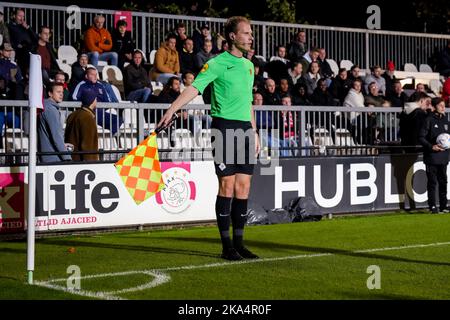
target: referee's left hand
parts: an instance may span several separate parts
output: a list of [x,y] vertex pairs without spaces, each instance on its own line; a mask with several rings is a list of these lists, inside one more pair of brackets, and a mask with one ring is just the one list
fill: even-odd
[[260,143],[259,136],[257,132],[255,132],[255,157],[259,157],[258,156],[260,152]]

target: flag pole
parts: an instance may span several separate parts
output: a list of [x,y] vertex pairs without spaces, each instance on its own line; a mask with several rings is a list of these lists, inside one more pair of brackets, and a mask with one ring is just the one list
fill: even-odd
[[37,109],[38,107],[42,108],[42,83],[41,56],[30,54],[29,91],[29,111],[30,115],[29,128],[29,147],[28,170],[28,190],[27,243],[27,281],[31,286],[33,283],[33,274],[35,267],[35,209],[36,173],[36,155],[37,113]]

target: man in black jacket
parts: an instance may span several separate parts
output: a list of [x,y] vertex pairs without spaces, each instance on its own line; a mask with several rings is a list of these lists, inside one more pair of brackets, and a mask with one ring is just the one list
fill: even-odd
[[426,100],[428,97],[425,93],[421,93],[417,95],[412,97],[411,97],[409,102],[405,104],[403,112],[400,115],[400,121],[399,125],[400,129],[401,146],[407,146],[406,152],[411,152],[413,153],[418,151],[418,149],[412,147],[420,144],[419,139],[419,134],[421,127],[425,120],[427,116],[426,109]]
[[131,31],[127,31],[127,22],[124,20],[119,20],[116,25],[116,29],[113,31],[112,35],[113,47],[111,51],[117,52],[118,56],[118,67],[123,70],[125,62],[132,63],[132,57],[135,46],[131,35]]
[[133,54],[133,62],[124,69],[124,80],[125,94],[128,100],[135,101],[143,103],[147,102],[152,93],[152,87],[150,79],[147,72],[142,64],[143,56],[141,50],[135,50]]
[[[449,122],[445,112],[445,101],[440,98],[436,98],[431,101],[436,110],[427,117],[419,133],[419,140],[424,149],[423,161],[426,165],[427,183],[428,203],[431,213],[448,212],[447,203],[447,166],[449,159],[449,149],[446,149],[436,141],[438,136],[443,133],[449,133]],[[437,183],[439,191],[439,211],[436,204],[436,187]]]
[[29,54],[32,48],[38,41],[38,37],[32,29],[27,23],[25,19],[25,13],[24,9],[19,8],[15,10],[13,19],[8,25],[9,33],[12,46],[16,52],[16,60],[18,64],[21,68],[24,74],[28,73],[29,63]]

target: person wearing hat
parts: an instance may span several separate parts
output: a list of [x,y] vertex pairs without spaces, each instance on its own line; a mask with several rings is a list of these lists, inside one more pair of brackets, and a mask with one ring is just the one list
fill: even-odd
[[[90,89],[84,91],[81,99],[82,107],[70,114],[66,121],[65,138],[66,143],[71,143],[74,147],[74,153],[71,158],[76,161],[92,161],[99,160],[98,151],[98,138],[97,125],[95,117],[95,112],[97,101],[97,92]],[[93,152],[90,154],[75,154],[78,152]]]
[[85,53],[83,53],[78,56],[78,60],[76,62],[72,64],[71,69],[71,78],[69,82],[69,89],[72,94],[73,92],[79,83],[85,79],[86,70],[88,65],[88,55]]
[[23,100],[25,99],[24,92],[25,87],[24,84],[24,79],[20,67],[16,63],[11,61],[11,57],[14,50],[10,43],[4,43],[0,45],[0,85],[1,99]]
[[387,63],[385,71],[382,75],[382,76],[385,80],[385,85],[386,89],[385,94],[387,96],[392,94],[394,89],[393,86],[396,79],[397,79],[394,74],[395,69],[395,65],[393,61],[389,60]]
[[0,45],[5,42],[10,43],[10,40],[8,28],[4,21],[4,19],[3,8],[0,8]]
[[[59,109],[59,103],[63,102],[64,91],[63,84],[59,83],[50,83],[46,88],[49,98],[44,100],[44,110],[39,114],[37,123],[38,141],[38,152],[66,152],[67,150],[64,140],[64,130],[61,123],[61,117]],[[71,156],[66,154],[64,155],[56,155],[41,155],[40,158],[41,162],[56,162],[68,160],[71,160]]]

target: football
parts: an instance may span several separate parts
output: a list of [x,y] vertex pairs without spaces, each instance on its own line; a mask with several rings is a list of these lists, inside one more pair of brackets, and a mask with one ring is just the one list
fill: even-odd
[[439,134],[436,140],[436,143],[441,147],[445,149],[449,149],[450,147],[450,134],[446,133]]

